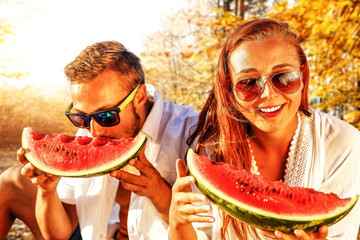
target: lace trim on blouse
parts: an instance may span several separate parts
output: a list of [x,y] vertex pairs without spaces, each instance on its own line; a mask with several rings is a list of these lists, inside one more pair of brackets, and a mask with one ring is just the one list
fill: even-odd
[[314,118],[312,113],[309,118],[308,116],[301,112],[298,112],[298,124],[297,129],[293,137],[291,143],[287,160],[284,179],[284,183],[290,186],[301,186],[303,181],[306,168],[307,160],[311,158],[312,150],[312,142],[314,129],[313,118]]
[[[287,160],[284,179],[284,183],[290,186],[300,186],[304,176],[306,167],[306,160],[309,159],[311,153],[312,147],[311,145],[313,133],[313,114],[309,117],[301,112],[297,113],[298,120],[298,124],[294,135],[291,142]],[[247,141],[250,151],[252,158],[251,163],[251,167],[250,172],[253,174],[259,175],[258,167],[256,163],[249,139]]]

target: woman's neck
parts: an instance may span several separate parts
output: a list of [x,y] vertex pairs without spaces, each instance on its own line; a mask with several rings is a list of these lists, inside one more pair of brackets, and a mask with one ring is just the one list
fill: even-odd
[[286,163],[291,142],[296,131],[298,123],[298,117],[296,117],[291,125],[281,131],[275,132],[270,133],[261,131],[258,129],[254,129],[255,137],[249,139],[249,142],[252,149],[255,162],[261,175],[262,175],[270,180],[282,180],[285,174]]

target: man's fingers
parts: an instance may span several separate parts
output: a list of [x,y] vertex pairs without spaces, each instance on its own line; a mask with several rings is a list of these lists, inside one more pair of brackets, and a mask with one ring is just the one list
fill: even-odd
[[44,173],[40,170],[36,168],[29,162],[27,163],[22,167],[21,172],[22,175],[30,178],[37,177],[43,174]]
[[146,157],[145,154],[145,147],[144,147],[137,157],[137,159],[146,165],[151,167],[153,166]]
[[186,164],[185,163],[182,159],[178,159],[176,162],[176,168],[177,174],[177,178],[184,177],[186,176],[187,172]]

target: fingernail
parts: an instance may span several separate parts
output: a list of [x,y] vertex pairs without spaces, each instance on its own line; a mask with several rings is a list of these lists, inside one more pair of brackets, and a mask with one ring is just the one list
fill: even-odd
[[294,233],[297,237],[301,237],[302,235],[302,231],[297,229],[295,231],[294,229]]
[[276,237],[281,238],[282,237],[282,233],[278,231],[274,231],[276,232],[274,233]]
[[194,183],[195,182],[195,178],[193,176],[189,176],[188,179],[188,180],[190,183]]

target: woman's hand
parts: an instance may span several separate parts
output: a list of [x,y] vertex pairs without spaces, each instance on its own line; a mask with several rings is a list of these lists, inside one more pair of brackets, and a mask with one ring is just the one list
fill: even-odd
[[290,240],[323,240],[327,239],[328,232],[328,228],[324,225],[325,226],[320,227],[318,231],[316,232],[307,232],[301,229],[298,229],[294,230],[294,235],[292,235],[286,234],[280,231],[271,232],[265,231],[261,231],[261,234],[267,237],[275,239]]
[[55,192],[56,190],[57,185],[56,181],[58,177],[44,172],[40,170],[35,167],[26,159],[25,154],[25,150],[21,147],[17,152],[17,159],[24,165],[21,170],[21,175],[22,175],[30,179],[31,182],[35,185],[43,192]]
[[211,211],[211,206],[203,204],[201,205],[196,205],[192,202],[203,202],[207,201],[206,196],[200,193],[195,193],[191,192],[191,187],[189,186],[195,182],[194,177],[190,176],[186,176],[186,165],[182,160],[178,159],[177,162],[177,179],[172,189],[172,197],[169,214],[169,238],[173,240],[178,239],[188,239],[188,240],[197,238],[196,233],[191,223],[194,222],[214,222],[214,218],[207,216],[201,216],[197,214],[212,212]]

